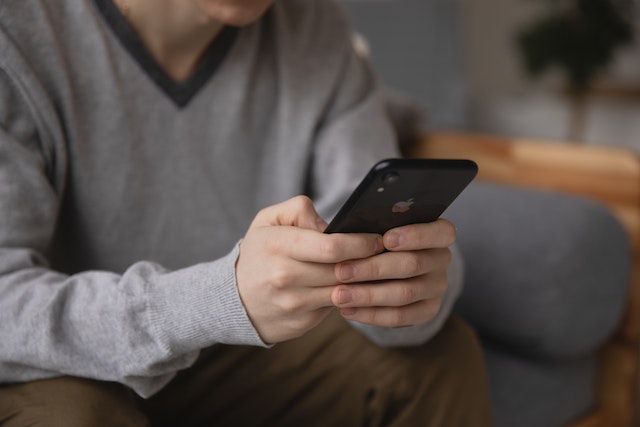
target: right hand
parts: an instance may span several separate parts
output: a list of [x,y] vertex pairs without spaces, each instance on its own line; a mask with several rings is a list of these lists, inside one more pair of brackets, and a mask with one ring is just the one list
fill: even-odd
[[298,196],[282,203],[265,208],[257,214],[240,245],[240,252],[236,267],[236,276],[240,296],[252,322],[263,341],[273,344],[301,336],[321,322],[334,306],[331,299],[332,292],[338,284],[334,271],[335,264],[346,260],[369,257],[383,251],[382,237],[375,234],[322,234],[326,224],[316,212],[310,199],[304,196]]

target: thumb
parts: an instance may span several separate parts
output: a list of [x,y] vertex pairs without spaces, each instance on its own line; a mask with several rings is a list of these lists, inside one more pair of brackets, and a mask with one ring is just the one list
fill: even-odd
[[270,206],[261,210],[256,216],[250,227],[265,226],[294,226],[306,229],[315,230],[321,232],[326,228],[327,224],[318,214],[310,198],[306,196],[297,196],[275,205]]

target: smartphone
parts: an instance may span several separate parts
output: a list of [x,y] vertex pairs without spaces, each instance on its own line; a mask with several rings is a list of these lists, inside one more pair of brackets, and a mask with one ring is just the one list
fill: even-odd
[[477,175],[478,168],[476,163],[470,160],[456,159],[405,159],[396,158],[383,160],[374,165],[326,228],[325,233],[372,233],[383,234],[389,229],[410,224],[431,222],[437,219]]

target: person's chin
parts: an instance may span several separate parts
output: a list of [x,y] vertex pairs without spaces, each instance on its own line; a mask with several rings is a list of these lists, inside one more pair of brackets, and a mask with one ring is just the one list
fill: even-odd
[[240,4],[236,5],[228,5],[220,7],[212,6],[208,7],[206,3],[202,4],[202,9],[211,19],[226,25],[236,26],[240,27],[249,25],[260,19],[273,3],[272,1],[264,0],[263,4],[250,6]]
[[243,16],[233,16],[221,21],[226,25],[238,27],[241,27],[250,25],[257,21],[262,17],[263,13],[253,16],[241,15]]

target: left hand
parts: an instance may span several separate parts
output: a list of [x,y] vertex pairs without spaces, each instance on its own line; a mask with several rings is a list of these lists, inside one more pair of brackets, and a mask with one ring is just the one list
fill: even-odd
[[366,258],[346,261],[336,264],[334,272],[340,284],[332,292],[331,299],[346,319],[368,324],[387,327],[408,326],[426,322],[434,318],[439,310],[448,285],[447,270],[453,256],[449,248],[455,241],[456,237],[455,227],[448,220],[440,219],[431,223],[410,225],[389,230],[383,237],[383,243],[388,252],[379,254]]

